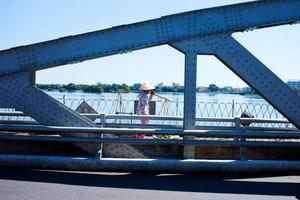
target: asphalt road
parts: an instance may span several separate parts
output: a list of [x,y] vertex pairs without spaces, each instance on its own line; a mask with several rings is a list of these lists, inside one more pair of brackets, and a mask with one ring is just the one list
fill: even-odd
[[66,199],[75,200],[80,199],[89,200],[98,199],[105,200],[109,199],[152,200],[170,199],[174,200],[185,199],[191,200],[196,199],[223,199],[228,199],[232,200],[239,199],[300,199],[300,175],[291,175],[283,174],[279,175],[229,174],[164,174],[144,172],[146,173],[110,172],[77,172],[49,170],[44,170],[4,168],[0,168],[0,200],[57,200]]

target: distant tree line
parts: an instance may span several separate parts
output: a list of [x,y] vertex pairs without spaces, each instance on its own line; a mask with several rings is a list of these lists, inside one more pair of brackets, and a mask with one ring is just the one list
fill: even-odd
[[[43,90],[54,91],[66,92],[80,91],[88,93],[104,93],[102,92],[111,93],[115,93],[119,92],[121,93],[138,92],[142,84],[140,83],[136,83],[131,86],[128,85],[124,83],[122,84],[106,84],[98,83],[90,85],[84,84],[78,84],[71,83],[67,84],[36,84],[36,88],[37,87]],[[184,86],[179,85],[181,84],[174,83],[170,86],[163,85],[163,83],[160,83],[155,86],[155,91],[158,92],[180,92],[180,93],[184,92]],[[208,92],[229,93],[234,93],[226,88],[221,88],[214,84],[211,84],[207,87],[202,87],[201,91],[199,86],[198,91],[199,92]],[[247,94],[255,94],[254,90],[249,91],[251,92],[247,92]],[[240,92],[234,92],[240,94],[244,94],[246,93],[241,90]]]
[[[138,92],[142,84],[140,83],[136,83],[131,86],[128,85],[124,83],[122,84],[105,84],[99,83],[90,85],[84,84],[78,84],[71,83],[67,84],[36,84],[36,87],[43,90],[54,91],[66,92],[81,91],[89,93],[99,93],[108,92],[115,93],[119,92],[121,93]],[[158,84],[155,90],[158,92],[182,92],[184,91],[184,87],[177,84],[173,84],[172,86],[163,86],[162,84]]]
[[70,83],[68,84],[36,84],[36,87],[40,89],[45,90],[52,91],[57,90],[61,92],[66,92],[80,91],[92,93],[115,92],[127,93],[133,91],[133,87],[131,87],[125,84],[105,84],[99,83],[90,85],[84,84],[78,84]]

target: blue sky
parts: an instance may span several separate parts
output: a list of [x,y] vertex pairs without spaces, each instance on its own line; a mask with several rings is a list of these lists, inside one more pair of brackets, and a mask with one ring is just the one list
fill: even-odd
[[[1,27],[0,36],[0,50],[22,45],[45,41],[69,35],[73,35],[108,28],[113,26],[141,21],[181,12],[235,3],[246,2],[239,0],[190,0],[186,1],[180,0],[153,0],[149,1],[133,0],[112,0],[108,1],[92,0],[42,0],[0,0],[0,23]],[[123,83],[130,84],[149,81],[155,84],[162,82],[169,85],[173,82],[183,84],[184,57],[181,53],[166,45],[157,47],[135,51],[131,53],[106,57],[84,62],[79,64],[61,66],[37,72],[37,83],[83,83],[92,84],[97,82],[108,83]],[[237,33],[233,36],[238,40],[284,81],[291,79],[300,79],[299,55],[300,51],[300,24],[296,25],[289,25],[259,30],[243,33]],[[197,86],[206,86],[214,82],[219,86],[246,86],[243,82],[215,58],[211,56],[198,56]]]

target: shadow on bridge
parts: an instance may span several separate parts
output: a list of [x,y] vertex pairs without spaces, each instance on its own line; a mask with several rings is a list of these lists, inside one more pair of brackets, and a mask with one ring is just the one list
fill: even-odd
[[136,172],[132,173],[122,172],[115,173],[109,172],[85,172],[44,170],[0,168],[0,179],[5,180],[11,180],[28,182],[49,183],[63,184],[71,186],[107,187],[108,188],[135,189],[167,191],[194,192],[224,194],[237,194],[260,195],[287,196],[293,196],[300,200],[300,177],[290,176],[287,174],[267,174],[262,175],[246,174],[204,174],[200,173],[196,174],[172,174],[146,173]]

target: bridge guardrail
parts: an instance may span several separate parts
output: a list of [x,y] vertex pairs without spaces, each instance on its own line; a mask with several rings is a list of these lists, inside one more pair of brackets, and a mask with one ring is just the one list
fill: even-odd
[[[110,120],[139,120],[145,118],[152,120],[162,120],[181,121],[184,119],[180,116],[174,117],[165,116],[121,115],[103,114],[83,114],[87,116],[94,116],[100,119],[100,123],[96,123],[101,127],[94,128],[78,127],[66,127],[46,126],[40,125],[35,121],[10,121],[10,124],[5,121],[0,121],[0,130],[2,133],[0,139],[7,140],[33,140],[65,142],[89,142],[112,143],[123,143],[136,144],[159,145],[163,144],[176,145],[209,145],[232,146],[240,146],[240,156],[241,160],[247,160],[247,146],[254,146],[290,147],[300,147],[300,131],[294,128],[261,128],[248,126],[244,127],[242,125],[243,122],[254,123],[275,123],[290,124],[286,119],[266,119],[244,118],[234,117],[236,118],[197,118],[197,121],[220,122],[228,122],[232,126],[197,126],[195,130],[183,130],[183,126],[178,126],[151,124],[142,128],[142,124],[126,123],[110,123]],[[105,134],[124,135],[140,134],[151,135],[177,135],[182,136],[187,135],[196,136],[195,140],[189,139],[190,140],[176,139],[151,139],[139,140],[131,138],[103,138],[73,137],[59,137],[49,136],[46,134],[52,133],[58,134],[63,132],[76,133],[95,133],[100,135]],[[23,136],[17,135],[12,135],[11,132],[40,133],[47,135],[40,136],[34,135]],[[27,117],[23,112],[11,112],[1,113],[0,111],[0,115],[12,116],[13,115]]]
[[[300,147],[300,131],[263,131],[229,130],[194,130],[172,129],[149,129],[127,128],[83,127],[63,127],[55,126],[33,125],[0,125],[0,139],[5,140],[22,140],[45,141],[68,142],[88,142],[111,143],[145,144],[150,145],[159,145],[163,144],[176,145],[207,145],[234,146],[240,146],[241,160],[247,160],[247,146],[261,146],[284,147]],[[83,137],[57,136],[53,136],[53,134],[66,133],[91,133],[100,135],[107,134],[121,135],[123,134],[130,135],[134,134],[157,135],[175,135],[184,136],[188,135],[197,137],[194,139],[183,139],[183,137],[176,139],[141,139],[127,138]],[[38,133],[43,135],[19,135],[9,134],[12,133]]]
[[[246,103],[237,102],[233,99],[231,102],[213,101],[202,101],[198,100],[196,103],[196,112],[197,116],[202,117],[232,117],[239,116],[245,111],[249,112],[257,118],[270,118],[283,119],[284,117],[275,109],[271,105],[266,102],[257,103],[251,100]],[[75,110],[81,103],[83,101],[85,101],[99,113],[104,112],[109,114],[122,113],[134,113],[134,100],[130,99],[119,98],[113,99],[108,99],[101,95],[99,98],[94,98],[83,95],[77,96],[67,96],[65,95],[59,96],[56,95],[53,97],[65,105]],[[183,116],[183,109],[184,101],[177,99],[173,101],[166,101],[159,99],[156,102],[156,111],[157,115],[164,116]]]
[[[170,128],[176,128],[174,129],[182,128],[183,116],[175,116],[139,115],[110,114],[100,113],[102,114],[88,114],[84,113],[81,115],[87,116],[91,116],[96,117],[95,124],[108,127],[129,127],[133,128],[135,127]],[[234,129],[239,126],[241,129],[254,130],[298,130],[294,127],[293,127],[289,121],[285,119],[276,119],[254,118],[246,118],[234,117],[230,118],[210,117],[196,117],[196,129]],[[0,116],[5,116],[8,118],[5,120],[0,120],[1,124],[38,124],[38,122],[25,115],[24,113],[17,111],[9,111],[7,112],[0,112]],[[139,120],[145,118],[151,120],[149,125],[141,125]],[[246,123],[250,123],[250,126],[246,126],[246,127],[241,124]],[[159,124],[154,122],[159,121]],[[168,123],[161,123],[162,121]],[[17,117],[23,117],[18,119]]]
[[[196,116],[202,118],[233,118],[237,116],[241,116],[242,112],[246,111],[256,118],[263,119],[285,119],[281,114],[268,103],[257,103],[250,101],[247,103],[240,103],[233,100],[230,102],[221,102],[217,101],[207,102],[198,101],[196,104]],[[103,97],[95,98],[90,98],[82,95],[78,97],[74,96],[69,97],[63,96],[53,96],[65,105],[75,110],[84,100],[95,110],[99,113],[104,112],[107,114],[126,113],[134,113],[133,109],[134,100],[130,100],[122,98],[121,99],[107,99]],[[177,101],[165,102],[161,100],[156,101],[156,113],[160,116],[177,116],[181,117],[183,114],[183,102],[177,99]],[[222,126],[226,128],[232,125],[231,122],[221,121],[212,121],[198,120],[195,126],[204,127]],[[252,123],[251,127],[278,128],[295,128],[291,123],[268,123]],[[13,115],[5,114],[0,116],[0,120],[15,121],[21,120],[26,121],[33,121],[30,117],[19,115]],[[182,126],[181,122],[177,120],[155,120],[156,124],[175,126]],[[14,109],[1,109],[2,113],[7,112],[14,112]],[[124,122],[130,124],[139,122],[132,119],[128,120]],[[113,119],[115,123],[121,119]],[[99,119],[96,123],[100,123]]]

